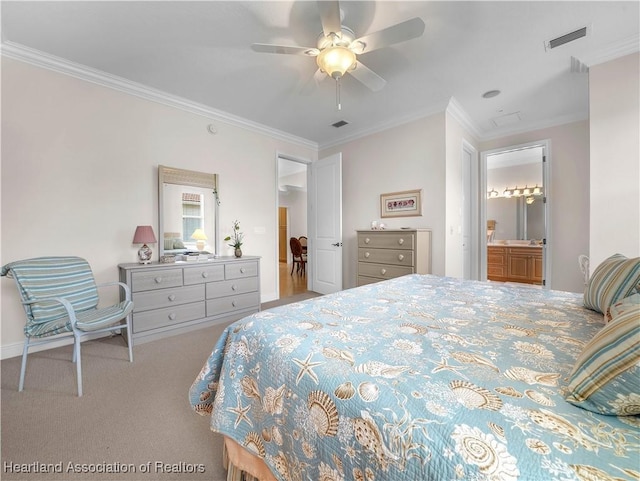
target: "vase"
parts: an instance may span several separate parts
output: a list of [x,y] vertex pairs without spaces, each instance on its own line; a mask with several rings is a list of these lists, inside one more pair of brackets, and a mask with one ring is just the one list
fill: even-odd
[[239,258],[242,257],[242,250],[240,248],[236,248],[235,251],[235,257]]

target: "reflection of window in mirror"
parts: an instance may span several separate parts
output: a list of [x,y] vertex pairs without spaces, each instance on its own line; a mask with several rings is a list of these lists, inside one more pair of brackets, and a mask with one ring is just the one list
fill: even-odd
[[191,235],[198,229],[203,229],[204,225],[204,204],[201,194],[190,192],[186,192],[182,194],[182,226],[183,224],[182,234],[183,242],[192,243],[193,241]]

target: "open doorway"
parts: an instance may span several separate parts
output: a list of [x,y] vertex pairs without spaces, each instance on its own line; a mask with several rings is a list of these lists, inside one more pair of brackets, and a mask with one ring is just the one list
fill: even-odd
[[[306,163],[278,156],[278,248],[279,282],[279,298],[289,297],[308,292],[308,272],[306,246],[308,235],[307,205],[308,201],[307,171],[308,167]],[[301,254],[292,251],[292,238],[304,246]]]
[[493,281],[522,283],[550,287],[546,281],[549,277],[549,261],[548,250],[550,246],[548,227],[549,202],[547,193],[549,186],[547,141],[545,141],[482,153],[482,162],[484,175],[482,203],[481,237],[483,242],[482,253],[481,278]]

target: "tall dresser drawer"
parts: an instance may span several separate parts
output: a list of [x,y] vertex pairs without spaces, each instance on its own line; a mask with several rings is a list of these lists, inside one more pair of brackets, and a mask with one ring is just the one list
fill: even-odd
[[154,269],[153,271],[137,272],[132,273],[131,278],[131,288],[132,292],[137,292],[172,287],[182,286],[183,282],[183,274],[182,269]]
[[220,282],[214,282],[206,284],[206,299],[210,299],[240,294],[257,291],[258,289],[258,277],[249,277],[247,278],[234,279]]
[[384,279],[389,279],[413,273],[413,268],[411,267],[388,265],[384,264],[362,263],[359,265],[358,276],[373,277]]
[[413,251],[399,250],[393,249],[358,248],[358,261],[367,262],[398,265],[409,266],[414,266]]
[[209,282],[223,280],[224,278],[224,265],[215,265],[213,266],[207,266],[184,269],[184,284],[189,285]]
[[258,307],[260,302],[259,294],[257,291],[250,293],[234,296],[230,296],[207,300],[206,305],[208,315],[215,315],[248,308]]
[[202,300],[204,297],[205,285],[194,285],[196,286],[180,287],[133,293],[132,298],[134,305],[134,313],[151,309],[168,307],[174,305],[178,305]]
[[415,235],[410,232],[405,233],[387,232],[373,232],[358,236],[358,247],[378,248],[389,249],[402,249],[413,250],[415,247]]
[[234,263],[225,264],[225,279],[237,279],[239,278],[257,276],[258,274],[258,266],[257,262],[232,262]]
[[181,323],[203,318],[205,317],[205,301],[187,304],[178,306],[160,309],[151,310],[133,314],[133,334],[158,328],[176,325]]

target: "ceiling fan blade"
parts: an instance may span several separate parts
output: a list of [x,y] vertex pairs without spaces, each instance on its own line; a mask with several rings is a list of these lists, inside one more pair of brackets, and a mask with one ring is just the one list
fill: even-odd
[[324,37],[330,37],[332,33],[341,38],[342,34],[339,1],[337,0],[318,0],[317,3],[323,29]]
[[308,79],[302,87],[300,91],[300,95],[309,95],[313,92],[320,82],[328,78],[327,74],[322,71],[321,69],[317,69],[314,75]]
[[356,60],[356,65],[354,69],[347,72],[350,74],[366,86],[371,90],[375,92],[381,90],[386,84],[385,80],[360,62]]
[[266,44],[252,44],[251,49],[257,52],[261,53],[265,53],[288,54],[295,55],[316,56],[319,54],[319,50],[317,48],[305,47],[293,46],[289,46]]
[[365,53],[401,42],[422,36],[425,29],[425,23],[421,18],[417,17],[411,19],[372,33],[354,40],[350,46],[353,51],[358,54]]

